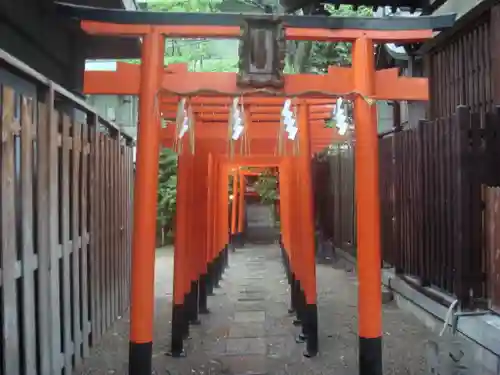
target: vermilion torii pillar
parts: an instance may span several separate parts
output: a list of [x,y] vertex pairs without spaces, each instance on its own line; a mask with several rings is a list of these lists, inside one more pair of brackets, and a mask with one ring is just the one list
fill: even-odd
[[357,242],[358,246],[357,257],[359,288],[358,286],[358,324],[359,346],[359,375],[382,375],[382,317],[381,272],[380,268],[381,260],[380,214],[378,136],[377,127],[376,106],[369,104],[363,97],[370,97],[374,94],[375,79],[374,44],[367,36],[356,39],[353,45],[353,60],[354,82],[359,94],[355,99],[354,108],[355,137],[356,141],[355,156],[355,181],[357,224]]
[[152,27],[150,32],[144,35],[142,45],[140,95],[135,183],[134,194],[134,218],[133,229],[131,291],[129,373],[136,375],[150,375],[152,371],[153,318],[154,314],[154,288],[156,237],[156,222],[159,155],[160,123],[159,111],[155,103],[155,94],[159,89],[164,56],[164,37]]

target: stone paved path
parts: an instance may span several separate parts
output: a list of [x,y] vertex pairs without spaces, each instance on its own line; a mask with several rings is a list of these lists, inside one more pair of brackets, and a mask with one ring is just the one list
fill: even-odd
[[[305,375],[320,374],[357,375],[356,290],[356,276],[351,272],[326,266],[318,266],[318,295],[320,338],[320,356],[309,360],[302,356],[303,346],[295,343],[294,337],[299,329],[292,325],[292,317],[288,316],[288,288],[277,246],[249,246],[230,255],[230,265],[215,296],[209,298],[210,315],[200,317],[203,325],[191,328],[192,339],[186,342],[187,359],[173,359],[163,354],[169,350],[172,255],[172,249],[159,249],[156,270],[156,313],[154,355],[153,364],[156,374],[209,375]],[[431,333],[413,317],[391,304],[384,305],[384,374],[425,374],[424,346]],[[128,320],[126,316],[117,323],[94,350],[77,374],[127,374]]]

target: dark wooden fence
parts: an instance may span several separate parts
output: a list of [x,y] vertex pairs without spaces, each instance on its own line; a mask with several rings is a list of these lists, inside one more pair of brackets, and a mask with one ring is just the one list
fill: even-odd
[[38,92],[35,98],[21,94],[8,86],[0,86],[0,182],[0,255],[0,374],[5,375],[70,374],[89,353],[89,348],[99,340],[102,334],[128,306],[130,263],[133,168],[131,139],[123,136],[118,129],[101,118],[83,101],[0,50],[0,65],[36,85]]
[[[499,262],[491,252],[499,243],[495,229],[500,226],[498,211],[499,201],[496,186],[500,186],[500,111],[483,115],[471,113],[468,108],[462,106],[457,108],[453,116],[447,119],[421,122],[415,127],[381,138],[379,143],[382,250],[384,261],[395,267],[396,273],[416,277],[422,286],[434,287],[457,297],[464,308],[483,306],[488,302],[498,307],[499,276],[491,274],[488,265],[493,264],[497,271]],[[350,179],[339,172],[338,163],[348,164],[339,153],[328,157],[328,162],[332,168],[330,178],[332,197],[322,199],[353,205],[353,198],[344,196],[335,186],[347,181],[353,182],[353,171]],[[340,210],[341,221],[333,220],[333,233],[342,233],[347,221],[354,225],[352,216],[344,216]],[[342,242],[334,241],[336,247],[343,247]],[[353,154],[343,153],[349,156],[353,161]],[[335,203],[329,207],[335,210]]]
[[496,93],[500,87],[495,87],[498,83],[498,69],[495,65],[495,61],[499,58],[498,36],[499,22],[497,5],[493,8],[485,3],[476,7],[473,11],[463,17],[454,28],[450,29],[427,44],[429,48],[425,57],[427,66],[426,74],[429,78],[430,88],[429,112],[430,119],[445,118],[451,117],[458,105],[467,104],[474,113],[484,114],[492,110]]
[[317,213],[318,213],[317,222],[325,237],[331,239],[333,246],[355,251],[355,240],[356,236],[354,194],[354,146],[351,144],[338,144],[330,147],[327,153],[314,161],[313,166],[313,175]]

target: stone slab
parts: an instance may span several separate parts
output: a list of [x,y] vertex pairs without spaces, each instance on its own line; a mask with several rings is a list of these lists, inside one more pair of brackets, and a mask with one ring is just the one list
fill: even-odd
[[265,320],[265,311],[237,311],[235,314],[234,321],[237,323],[258,322],[264,322]]
[[228,338],[226,341],[226,355],[266,355],[267,349],[266,340],[263,338]]
[[249,323],[236,323],[232,325],[229,331],[229,338],[256,338],[265,336],[266,332],[265,327],[263,323],[258,323],[253,322]]
[[255,355],[248,355],[246,356],[227,356],[222,359],[223,365],[224,363],[225,374],[244,375],[268,375],[268,360],[265,356]]
[[239,301],[234,305],[235,309],[235,311],[239,312],[254,311],[262,311],[266,306],[266,301],[262,299],[254,298],[242,298],[237,300]]

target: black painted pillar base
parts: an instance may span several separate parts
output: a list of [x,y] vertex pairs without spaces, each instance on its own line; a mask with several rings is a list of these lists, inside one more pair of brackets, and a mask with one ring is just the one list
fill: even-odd
[[359,375],[382,375],[383,371],[382,360],[382,337],[370,338],[359,337]]
[[318,310],[316,304],[307,304],[305,307],[305,324],[303,324],[306,334],[306,351],[304,352],[304,356],[309,357],[315,357],[318,353],[319,348],[318,337]]
[[296,298],[295,293],[294,286],[296,282],[295,277],[295,275],[292,271],[291,275],[290,290],[290,308],[288,309],[288,313],[290,314],[294,314],[296,311]]
[[237,235],[235,232],[234,234],[230,234],[229,238],[230,244],[229,242],[229,246],[232,252],[234,252],[236,251],[237,243]]
[[213,260],[207,264],[207,276],[206,280],[207,296],[213,296],[214,294],[214,265]]
[[283,252],[283,263],[289,285],[291,285],[292,277],[291,278],[292,272],[290,266],[289,259],[288,255],[284,249]]
[[223,279],[223,275],[225,268],[224,263],[225,265],[225,250],[223,249],[219,252],[218,261],[218,265],[217,272],[218,270],[217,277],[217,287],[220,287],[219,282]]
[[213,266],[214,271],[214,275],[213,279],[214,281],[214,285],[213,283],[214,288],[220,288],[220,281],[222,272],[221,271],[221,253],[219,253],[217,257],[214,260],[214,268]]
[[232,239],[233,248],[235,249],[244,247],[245,243],[244,238],[244,234],[243,232],[240,232],[233,234]]
[[226,245],[223,252],[224,256],[224,270],[228,268],[229,264],[229,245]]
[[144,343],[139,343],[129,342],[129,366],[128,375],[151,375],[152,371],[152,342]]
[[187,304],[189,310],[188,314],[189,324],[196,325],[202,324],[198,318],[198,281],[191,281],[191,287],[190,291],[186,297],[187,301],[186,306]]
[[[187,322],[185,309],[183,305],[174,304],[172,310],[172,317],[171,340],[171,351],[167,355],[177,358],[186,356],[185,355],[183,344],[184,336],[185,338],[186,328],[190,326]],[[151,372],[148,373],[151,374]]]
[[305,296],[301,288],[301,285],[300,280],[295,279],[295,283],[292,287],[294,295],[293,297],[294,299],[294,303],[296,314],[296,318],[293,323],[293,324],[297,326],[301,325],[304,318]]
[[207,303],[207,278],[208,278],[207,274],[201,274],[199,280],[198,302],[198,313],[201,314],[207,314],[211,311],[208,310]]

